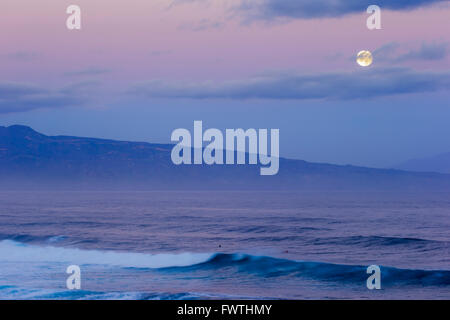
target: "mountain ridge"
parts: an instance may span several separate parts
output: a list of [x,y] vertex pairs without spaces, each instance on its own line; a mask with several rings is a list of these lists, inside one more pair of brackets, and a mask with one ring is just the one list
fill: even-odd
[[354,166],[318,163],[280,158],[280,172],[274,176],[259,176],[259,166],[251,165],[174,165],[171,161],[170,154],[173,145],[142,142],[135,142],[72,136],[48,136],[38,132],[27,126],[16,125],[7,127],[0,126],[0,188],[5,189],[41,188],[76,189],[176,189],[201,190],[205,189],[244,190],[337,190],[376,190],[380,191],[399,190],[407,191],[424,190],[450,191],[450,175],[434,173],[415,173],[393,169],[379,169]]
[[450,152],[435,155],[434,156],[422,158],[411,159],[399,164],[394,166],[394,168],[401,170],[419,172],[434,172],[439,173],[450,174]]

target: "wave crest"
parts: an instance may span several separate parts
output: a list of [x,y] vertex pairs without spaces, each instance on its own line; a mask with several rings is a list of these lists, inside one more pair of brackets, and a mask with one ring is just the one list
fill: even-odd
[[[368,276],[366,272],[367,266],[336,264],[323,262],[303,261],[297,261],[272,257],[233,253],[219,253],[215,254],[205,253],[153,254],[94,250],[85,250],[72,248],[30,245],[10,240],[2,240],[0,244],[0,256],[4,262],[17,263],[27,263],[31,262],[44,263],[59,263],[83,265],[103,265],[122,268],[157,269],[161,272],[183,272],[207,270],[221,271],[220,269],[234,270],[234,272],[252,274],[263,278],[291,276],[307,278],[322,281],[357,283],[365,282]],[[404,269],[380,266],[383,285],[450,286],[450,270],[424,270]]]

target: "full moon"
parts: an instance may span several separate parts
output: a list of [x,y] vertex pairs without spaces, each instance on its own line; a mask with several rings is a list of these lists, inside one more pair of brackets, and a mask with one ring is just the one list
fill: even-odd
[[362,50],[364,51],[360,51],[357,56],[357,62],[360,66],[365,67],[372,65],[373,59],[371,52],[366,50]]

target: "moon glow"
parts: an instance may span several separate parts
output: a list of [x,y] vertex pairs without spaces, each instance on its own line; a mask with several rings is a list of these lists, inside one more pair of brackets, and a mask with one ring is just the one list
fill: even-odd
[[365,67],[372,65],[373,59],[371,52],[366,50],[362,50],[364,51],[360,51],[357,56],[357,62],[360,66]]

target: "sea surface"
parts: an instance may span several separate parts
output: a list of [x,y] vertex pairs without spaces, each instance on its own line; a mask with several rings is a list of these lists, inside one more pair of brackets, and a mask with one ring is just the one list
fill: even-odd
[[[401,193],[360,193],[338,192],[330,193],[284,192],[177,192],[173,191],[143,192],[0,192],[0,299],[450,299],[450,194],[438,193],[423,194]],[[68,265],[78,265],[81,270],[81,290],[68,290],[66,286]],[[366,285],[368,265],[378,265],[381,269],[381,290],[369,290]]]

